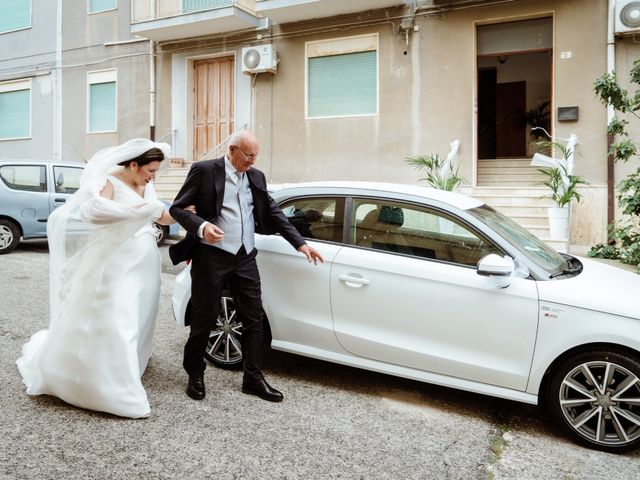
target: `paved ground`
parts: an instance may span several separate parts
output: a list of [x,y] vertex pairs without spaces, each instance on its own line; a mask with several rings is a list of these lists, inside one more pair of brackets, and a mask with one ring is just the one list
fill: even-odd
[[546,414],[535,407],[353,369],[278,352],[269,355],[268,379],[286,394],[283,404],[272,404],[240,393],[241,373],[210,368],[206,374],[208,397],[196,403],[184,395],[185,376],[179,364],[186,331],[174,325],[169,302],[176,269],[168,264],[163,267],[163,287],[154,354],[143,380],[153,409],[150,419],[130,420],[77,409],[51,397],[27,397],[15,365],[21,346],[33,332],[47,326],[47,250],[44,242],[29,242],[10,255],[0,256],[0,402],[0,479],[234,479],[358,478],[425,479],[640,479],[640,452],[616,456],[585,449],[564,438],[548,420]]

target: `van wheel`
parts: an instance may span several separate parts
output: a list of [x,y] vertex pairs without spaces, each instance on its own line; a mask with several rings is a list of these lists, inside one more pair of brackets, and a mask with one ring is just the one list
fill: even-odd
[[4,219],[0,219],[0,254],[5,254],[10,252],[14,250],[17,246],[19,242],[20,238],[20,232],[16,224],[9,220]]

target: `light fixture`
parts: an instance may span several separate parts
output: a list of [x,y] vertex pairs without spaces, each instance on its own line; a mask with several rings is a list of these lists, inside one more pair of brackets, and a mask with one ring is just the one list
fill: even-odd
[[500,64],[504,64],[507,61],[508,57],[507,55],[501,55],[497,57],[497,59]]

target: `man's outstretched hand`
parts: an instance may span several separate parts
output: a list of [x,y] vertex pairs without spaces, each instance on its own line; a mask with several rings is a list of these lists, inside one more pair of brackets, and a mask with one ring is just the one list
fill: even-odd
[[298,251],[304,254],[307,258],[310,264],[312,261],[316,266],[318,262],[324,263],[323,258],[318,251],[306,244],[297,249]]

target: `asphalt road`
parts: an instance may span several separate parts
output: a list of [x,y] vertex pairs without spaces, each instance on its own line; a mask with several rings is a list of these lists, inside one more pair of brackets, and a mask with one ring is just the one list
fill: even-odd
[[170,296],[177,270],[166,261],[166,246],[161,248],[164,258],[162,294],[153,356],[143,380],[152,408],[151,418],[134,421],[72,407],[53,397],[27,397],[14,361],[31,334],[48,325],[47,243],[26,242],[10,255],[0,256],[0,402],[0,479],[235,479],[273,478],[414,479],[640,479],[640,452],[616,456],[586,449],[564,438],[538,407],[477,395],[276,352],[270,353],[266,373],[269,381],[286,395],[284,403],[274,404],[240,393],[241,372],[209,368],[205,376],[209,394],[203,402],[194,402],[185,395],[186,377],[181,367],[181,352],[187,332],[174,324],[170,306]]

